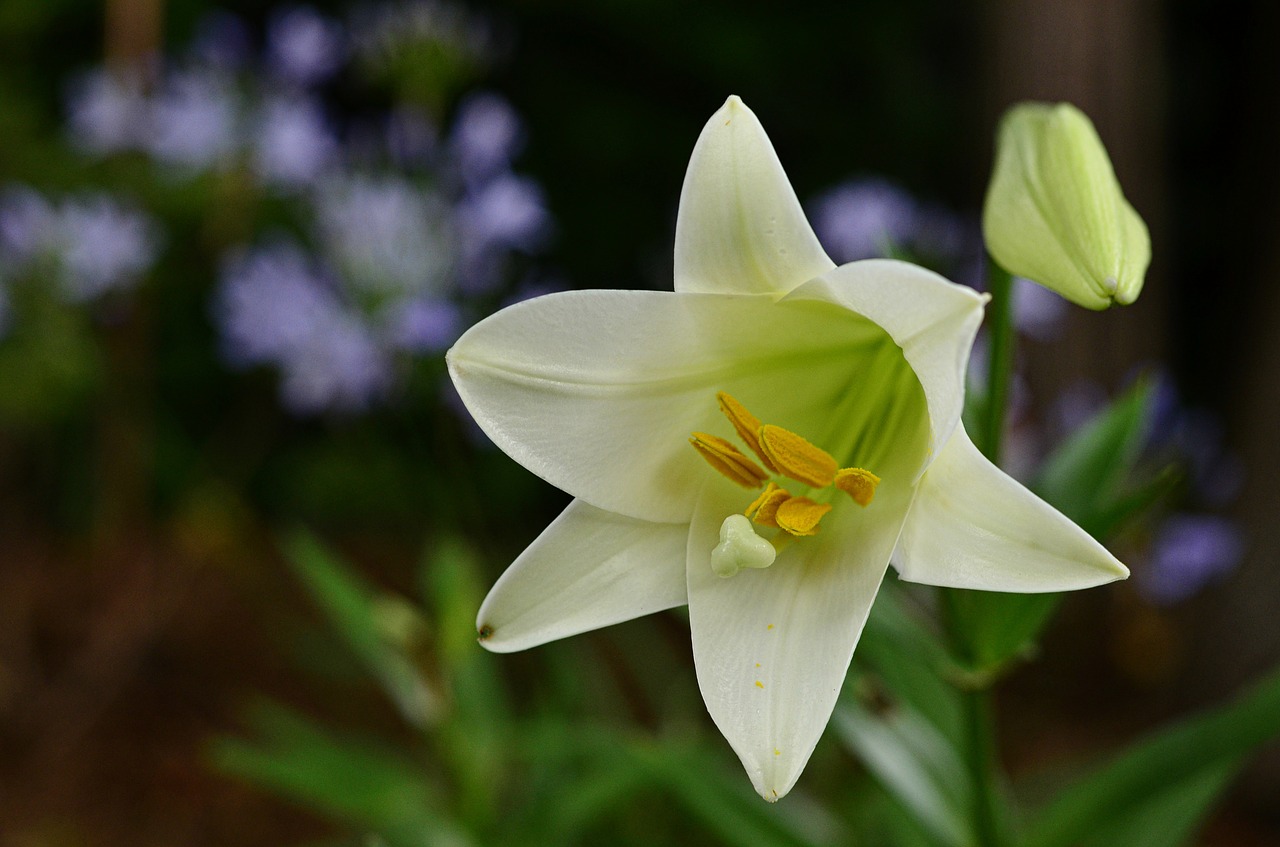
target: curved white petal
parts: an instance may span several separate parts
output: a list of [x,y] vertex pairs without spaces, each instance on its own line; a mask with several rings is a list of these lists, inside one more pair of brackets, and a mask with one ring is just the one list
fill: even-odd
[[961,425],[922,478],[894,558],[895,566],[905,580],[943,586],[1020,593],[1075,590],[1126,578],[1130,572],[1109,551],[1063,515],[991,463],[975,448]]
[[930,455],[936,455],[940,445],[947,444],[959,421],[964,402],[965,373],[972,344],[982,319],[986,297],[916,265],[894,260],[874,259],[845,264],[797,288],[782,301],[815,300],[833,303],[865,316],[884,329],[898,345],[923,387],[931,421]]
[[853,652],[882,579],[910,501],[910,484],[882,485],[873,504],[864,509],[845,498],[823,520],[818,536],[791,541],[767,569],[743,571],[725,580],[711,572],[710,555],[722,520],[737,504],[732,491],[716,481],[700,499],[690,530],[688,564],[689,607],[693,652],[700,687],[712,719],[738,755],[760,796],[772,802],[785,795],[797,780],[830,718]]
[[[454,385],[479,425],[509,456],[557,487],[602,509],[658,522],[688,522],[697,493],[711,469],[687,443],[693,430],[735,436],[718,410],[716,391],[729,391],[761,417],[818,437],[843,418],[832,413],[860,384],[886,373],[897,386],[908,369],[884,331],[851,311],[813,302],[777,303],[767,296],[620,291],[581,291],[556,294],[516,304],[479,323],[462,336],[447,357]],[[875,358],[888,354],[889,366]]]
[[834,267],[810,226],[769,139],[755,114],[734,95],[709,120],[696,143],[683,185],[677,221],[675,248],[675,290],[697,292],[781,294]]
[[512,563],[492,588],[478,612],[477,625],[483,646],[495,652],[512,652],[687,603],[685,564],[688,525],[648,523],[598,509],[576,500]]

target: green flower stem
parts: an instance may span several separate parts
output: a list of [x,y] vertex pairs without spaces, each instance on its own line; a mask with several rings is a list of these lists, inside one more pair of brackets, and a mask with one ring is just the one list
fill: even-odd
[[992,260],[988,260],[988,287],[991,299],[986,311],[989,336],[989,364],[986,406],[979,445],[988,459],[999,466],[1003,445],[1004,427],[1016,342],[1013,325],[1012,296],[1012,276]]
[[972,804],[974,831],[979,847],[999,847],[1003,843],[996,806],[997,798],[994,788],[996,764],[994,752],[994,730],[991,709],[991,696],[988,690],[976,690],[962,693],[968,742],[965,752],[973,785]]
[[[989,364],[985,413],[982,419],[979,444],[987,458],[998,465],[1001,459],[1009,390],[1013,369],[1016,341],[1013,324],[1012,276],[994,261],[989,261],[988,288],[991,298],[987,311],[989,339]],[[963,750],[972,785],[971,808],[973,831],[979,847],[1000,847],[1004,843],[997,806],[998,798],[995,788],[998,765],[995,753],[995,735],[989,685],[964,686],[961,692],[964,710],[965,742]],[[973,666],[973,652],[966,629],[966,617],[961,611],[965,606],[956,589],[944,590],[944,608],[948,614],[953,647],[958,658],[967,666]]]

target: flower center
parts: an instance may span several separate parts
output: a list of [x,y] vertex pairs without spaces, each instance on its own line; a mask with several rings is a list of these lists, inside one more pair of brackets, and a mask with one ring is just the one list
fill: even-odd
[[[771,475],[785,477],[803,485],[826,500],[835,488],[848,494],[860,506],[865,507],[871,503],[880,480],[874,473],[858,467],[842,468],[833,456],[798,434],[773,424],[764,424],[730,394],[718,392],[719,407],[746,445],[762,463],[758,464],[729,440],[701,432],[691,433],[690,444],[710,465],[730,480],[746,488],[765,488],[740,515],[730,515],[721,526],[720,543],[712,552],[712,569],[723,578],[734,575],[743,567],[761,568],[771,565],[778,549],[794,539],[818,534],[821,519],[834,508],[831,503],[797,495],[770,479]],[[746,518],[760,526],[778,530],[770,540],[762,539]]]

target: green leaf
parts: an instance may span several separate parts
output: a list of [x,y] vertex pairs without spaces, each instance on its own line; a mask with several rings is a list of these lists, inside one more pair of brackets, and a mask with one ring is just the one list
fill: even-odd
[[[993,679],[1009,661],[1029,650],[1061,601],[1062,594],[1019,594],[958,589],[948,589],[943,594],[959,638],[963,640],[963,659],[971,672]],[[983,688],[987,681],[976,679],[974,683]]]
[[[1155,394],[1152,380],[1140,380],[1132,389],[1070,436],[1048,459],[1030,488],[1095,537],[1105,539],[1123,529],[1124,525],[1169,492],[1177,476],[1168,470],[1145,482],[1135,483],[1138,462],[1148,433]],[[978,673],[991,674],[1032,646],[1060,603],[1060,594],[1013,594],[998,592],[946,591],[956,632],[963,641],[965,661]]]
[[1129,811],[1125,816],[1103,823],[1082,843],[1082,847],[1110,847],[1121,844],[1127,847],[1170,847],[1188,843],[1203,819],[1240,768],[1238,760],[1220,763],[1168,787],[1164,793]]
[[1262,743],[1280,734],[1280,671],[1274,671],[1233,703],[1182,722],[1139,744],[1064,791],[1035,818],[1023,843],[1027,847],[1072,847],[1083,844],[1113,844],[1130,842],[1105,840],[1100,833],[1138,831],[1142,821],[1154,821],[1162,815],[1176,814],[1180,818],[1161,821],[1169,840],[1144,842],[1153,846],[1170,847],[1181,844],[1248,753]]
[[419,611],[403,598],[376,590],[305,531],[298,531],[283,542],[287,558],[304,586],[327,617],[338,634],[370,673],[377,679],[408,721],[416,726],[424,726],[437,718],[441,708],[442,694],[433,686],[414,654],[415,647],[422,648],[430,636]]
[[452,823],[429,804],[438,793],[413,761],[370,741],[338,736],[279,704],[259,704],[249,719],[262,740],[258,743],[232,738],[217,739],[209,752],[215,768],[299,801],[322,813],[358,826],[375,828],[391,845],[452,845],[469,843]]
[[960,670],[939,637],[911,610],[912,588],[906,589],[894,579],[887,577],[873,606],[854,657],[855,666],[873,671],[876,681],[884,686],[895,700],[901,700],[927,719],[947,737],[957,737],[962,730],[963,712],[956,688],[949,680]]
[[1099,521],[1100,514],[1122,497],[1134,471],[1149,429],[1156,384],[1152,380],[1144,379],[1137,382],[1129,391],[1075,432],[1048,458],[1031,486],[1032,490],[1084,528]]
[[882,715],[873,714],[855,701],[839,703],[831,723],[843,741],[876,778],[883,788],[927,830],[934,843],[951,847],[963,847],[977,843],[968,823],[967,810],[971,804],[972,784],[967,769],[959,754],[939,730],[917,713],[905,708],[894,708]]
[[754,847],[806,847],[840,840],[834,832],[837,826],[834,820],[826,820],[819,807],[806,807],[804,815],[798,814],[800,795],[793,794],[780,804],[767,804],[754,792],[738,768],[731,771],[724,767],[722,758],[698,747],[676,742],[668,742],[657,745],[634,745],[631,753],[645,768],[656,783],[666,788],[685,809],[729,844],[748,844]]

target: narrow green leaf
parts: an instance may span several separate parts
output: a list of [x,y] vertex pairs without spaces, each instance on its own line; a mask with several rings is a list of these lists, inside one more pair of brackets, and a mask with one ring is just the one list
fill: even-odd
[[920,715],[906,708],[895,708],[882,715],[875,715],[856,702],[841,702],[833,715],[832,724],[842,740],[875,777],[882,787],[926,829],[936,844],[951,847],[964,847],[975,843],[966,812],[971,802],[972,785],[966,768],[958,753],[938,730]]
[[337,634],[372,675],[377,679],[408,721],[416,726],[423,726],[436,718],[441,708],[441,694],[432,685],[409,651],[415,645],[427,641],[428,635],[421,614],[407,601],[390,593],[378,591],[319,543],[309,532],[297,531],[283,542],[287,558],[303,585],[329,620]]
[[1034,491],[1073,520],[1082,525],[1095,520],[1097,513],[1120,497],[1132,475],[1150,426],[1151,410],[1155,398],[1154,383],[1150,380],[1140,380],[1129,391],[1075,432],[1048,458],[1031,486]]
[[[1167,493],[1176,477],[1167,471],[1142,484],[1134,481],[1137,465],[1149,428],[1155,394],[1153,381],[1143,380],[1069,437],[1045,463],[1031,488],[1096,538],[1105,539],[1123,528],[1126,523]],[[1013,594],[997,592],[947,591],[957,634],[964,639],[966,660],[977,673],[993,673],[1033,645],[1061,602],[1058,594]]]
[[[396,845],[465,844],[455,826],[430,804],[436,794],[423,772],[410,760],[373,742],[338,736],[283,706],[265,703],[256,708],[251,718],[260,742],[229,738],[216,739],[209,752],[214,767],[300,802],[320,812],[355,825],[374,828]],[[414,836],[406,840],[405,833],[429,833],[432,837]]]
[[1118,819],[1101,823],[1081,847],[1113,847],[1118,844],[1127,847],[1177,847],[1188,843],[1216,801],[1240,768],[1239,759],[1233,759],[1211,767],[1171,786],[1163,793]]
[[855,666],[872,670],[878,683],[883,684],[895,699],[908,704],[948,737],[958,737],[963,723],[963,713],[955,686],[948,681],[958,669],[948,649],[911,608],[911,595],[896,580],[887,578],[882,586],[861,637],[854,659]]
[[[795,794],[787,798],[788,803],[766,804],[752,789],[740,771],[727,771],[721,758],[694,746],[669,742],[661,745],[634,745],[631,753],[646,769],[658,785],[665,787],[681,805],[729,844],[748,844],[754,847],[809,847],[838,840],[832,832],[836,826],[834,820],[821,821],[822,815],[817,807],[806,808],[808,821],[795,814],[800,796]],[[816,837],[811,831],[815,822],[822,822],[823,837]]]
[[1182,831],[1189,830],[1209,806],[1209,788],[1226,786],[1226,777],[1252,749],[1280,734],[1280,671],[1274,671],[1233,703],[1182,722],[1133,747],[1087,777],[1067,788],[1032,821],[1024,847],[1071,847],[1088,842],[1103,827],[1128,827],[1135,816],[1148,815],[1162,804],[1172,805],[1168,795],[1183,792],[1201,801],[1193,820],[1182,822]]
[[965,643],[965,659],[971,671],[981,674],[997,674],[1003,665],[1031,648],[1061,601],[1061,594],[1020,594],[955,589],[944,592],[958,633]]

